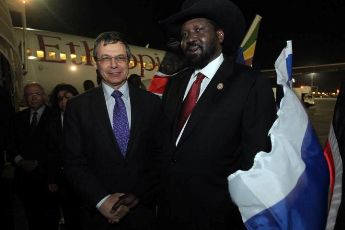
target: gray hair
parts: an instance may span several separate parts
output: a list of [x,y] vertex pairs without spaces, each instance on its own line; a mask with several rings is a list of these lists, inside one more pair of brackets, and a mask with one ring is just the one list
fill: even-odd
[[128,44],[125,40],[123,35],[120,33],[116,31],[110,31],[108,32],[104,32],[99,35],[98,36],[95,40],[94,43],[93,53],[93,57],[97,60],[97,53],[99,45],[103,42],[103,45],[114,44],[118,42],[119,42],[125,45],[126,51],[128,58],[129,59],[130,59],[132,55]]
[[24,96],[28,88],[32,86],[36,86],[36,87],[40,88],[43,93],[44,94],[45,94],[45,90],[41,84],[37,82],[29,82],[31,83],[27,83],[24,87],[23,92],[24,90]]

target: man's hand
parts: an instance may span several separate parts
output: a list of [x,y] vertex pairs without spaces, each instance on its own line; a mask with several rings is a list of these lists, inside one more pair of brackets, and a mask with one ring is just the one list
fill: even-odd
[[118,200],[119,200],[120,196],[125,195],[122,193],[113,193],[115,194],[111,194],[102,204],[99,208],[99,210],[103,216],[107,218],[110,224],[111,223],[115,223],[119,222],[122,217],[127,213],[125,209],[122,208],[120,213],[113,212],[112,209],[112,208]]
[[116,212],[118,208],[120,208],[121,205],[125,205],[126,206],[130,209],[134,207],[138,204],[139,200],[134,194],[123,194],[119,199],[114,205],[112,208],[112,211],[115,212]]
[[36,169],[36,168],[38,164],[36,160],[21,160],[16,164],[23,169],[28,172],[31,172]]
[[57,192],[59,188],[57,184],[48,184],[48,188],[50,192]]
[[131,208],[133,208],[138,204],[139,200],[134,194],[123,194],[113,206],[111,212],[112,213],[117,217],[117,221],[111,222],[110,223],[118,222],[129,212]]

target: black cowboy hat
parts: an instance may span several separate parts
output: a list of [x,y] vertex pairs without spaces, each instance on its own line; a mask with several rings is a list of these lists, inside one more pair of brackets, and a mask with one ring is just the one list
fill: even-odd
[[180,29],[182,24],[188,20],[194,18],[206,18],[211,20],[214,22],[224,31],[225,37],[223,44],[223,52],[232,54],[237,51],[237,49],[244,36],[245,30],[245,20],[243,15],[241,11],[235,4],[228,0],[186,0],[181,7],[181,11],[171,16],[160,22],[162,24],[166,27],[168,35],[172,36],[176,39],[180,39]]

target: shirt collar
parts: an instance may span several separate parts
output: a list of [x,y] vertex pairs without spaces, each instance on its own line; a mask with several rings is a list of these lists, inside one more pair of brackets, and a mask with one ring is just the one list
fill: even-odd
[[37,115],[40,116],[41,116],[41,115],[43,112],[45,108],[45,107],[44,103],[39,109],[35,111],[36,110],[30,109],[32,115],[34,112],[37,112]]
[[193,77],[194,77],[200,72],[204,75],[211,80],[217,71],[224,60],[224,57],[222,53],[219,56],[209,63],[202,69],[195,70]]
[[[104,94],[106,98],[106,99],[111,98],[113,97],[111,95],[114,91],[114,89],[108,85],[103,82],[102,81],[102,86]],[[123,98],[124,96],[127,100],[129,97],[129,89],[127,81],[118,89],[123,95]]]

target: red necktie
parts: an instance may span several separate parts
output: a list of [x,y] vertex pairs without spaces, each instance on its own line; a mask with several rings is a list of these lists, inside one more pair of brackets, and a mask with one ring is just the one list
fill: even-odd
[[182,128],[190,115],[193,109],[197,102],[199,96],[201,84],[203,80],[205,77],[206,76],[199,72],[197,75],[196,79],[193,83],[184,101],[182,106],[183,106],[181,111],[178,123],[178,127],[177,128],[178,134],[180,133]]

